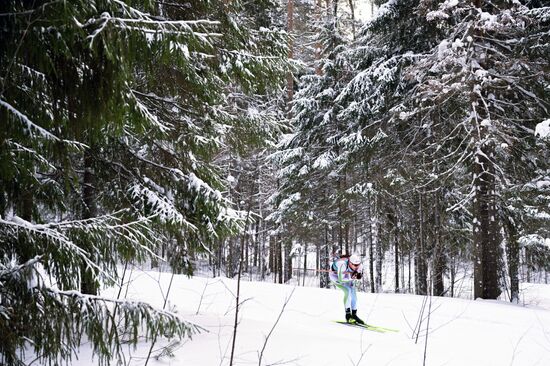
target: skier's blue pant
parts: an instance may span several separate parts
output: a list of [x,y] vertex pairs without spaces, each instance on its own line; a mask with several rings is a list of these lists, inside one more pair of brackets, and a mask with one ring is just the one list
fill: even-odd
[[335,286],[340,289],[344,292],[344,303],[345,309],[351,308],[352,310],[356,310],[357,308],[356,302],[357,302],[356,288],[354,287],[352,283],[346,283],[342,284],[342,283],[335,282]]

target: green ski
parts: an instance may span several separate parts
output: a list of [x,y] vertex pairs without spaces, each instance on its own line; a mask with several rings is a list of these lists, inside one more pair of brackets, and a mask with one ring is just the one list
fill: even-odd
[[367,324],[361,324],[354,322],[349,323],[345,321],[334,321],[334,322],[345,325],[355,327],[359,327],[368,330],[382,333],[391,332],[399,332],[399,330],[388,328],[373,325]]

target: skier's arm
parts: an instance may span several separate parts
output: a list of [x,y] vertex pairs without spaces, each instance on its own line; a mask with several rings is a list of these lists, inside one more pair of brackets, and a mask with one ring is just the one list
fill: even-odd
[[354,281],[353,280],[350,276],[346,276],[346,274],[349,274],[346,271],[347,267],[345,263],[346,262],[342,262],[338,265],[337,269],[338,269],[337,273],[338,277],[338,282],[345,284],[347,283],[351,283]]
[[352,275],[352,279],[353,278],[358,280],[362,278],[363,274],[363,268],[361,264],[360,264]]

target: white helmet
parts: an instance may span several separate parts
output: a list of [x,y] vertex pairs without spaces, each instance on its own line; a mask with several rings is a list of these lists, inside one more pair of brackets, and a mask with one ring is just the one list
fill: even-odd
[[349,257],[350,264],[351,263],[357,265],[361,264],[361,258],[356,254],[354,254]]

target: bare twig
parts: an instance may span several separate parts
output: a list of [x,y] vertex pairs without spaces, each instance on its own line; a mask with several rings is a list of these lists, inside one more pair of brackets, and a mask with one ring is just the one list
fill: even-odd
[[431,294],[429,297],[429,301],[428,314],[426,328],[425,342],[424,349],[423,362],[423,366],[427,365],[426,364],[427,348],[429,331],[429,327],[431,315],[432,298]]
[[[421,308],[417,322],[413,330],[413,334],[412,337],[415,338],[415,344],[417,344],[420,332],[423,319],[423,316],[427,300],[427,295],[423,300]],[[416,335],[415,337],[415,333],[416,331]]]
[[[243,259],[241,255],[239,263],[238,277],[237,282],[237,288],[236,301],[235,314],[233,334],[232,345],[230,359],[230,366],[234,365],[233,364],[234,354],[236,339],[238,323],[239,307],[240,286],[242,269]],[[241,245],[241,254],[242,254],[242,243]]]
[[[128,260],[126,260],[125,263],[121,281],[116,299],[118,300],[120,299],[123,288],[125,278],[128,266]],[[111,335],[117,333],[117,329],[118,325],[115,320],[116,320],[116,316],[119,304],[116,304],[114,309],[112,319],[113,317],[113,321],[111,329]]]
[[275,329],[282,316],[287,305],[290,301],[296,288],[294,287],[292,291],[289,296],[285,299],[285,301],[277,318],[274,324],[268,334],[265,338],[262,348],[259,354],[259,360],[258,365],[261,366],[263,355],[270,337]]
[[207,279],[207,281],[203,289],[199,302],[196,313],[194,314],[198,315],[200,311],[207,287],[211,284],[209,281],[209,279]]
[[[175,273],[173,270],[172,273],[167,291],[165,295],[163,295],[164,298],[163,311],[166,307],[167,301],[169,296]],[[147,366],[149,360],[154,346],[156,342],[157,336],[156,338],[156,334],[151,343],[151,344],[146,360],[144,365]]]
[[[237,284],[237,288],[235,314],[234,326],[232,344],[230,359],[230,366],[233,365],[235,345],[236,341],[237,329],[239,323],[238,319],[240,304],[239,300],[240,296],[240,289],[242,270],[244,258],[244,240],[241,240],[239,262],[238,275]],[[250,216],[250,209],[247,213],[246,221],[247,223]]]

